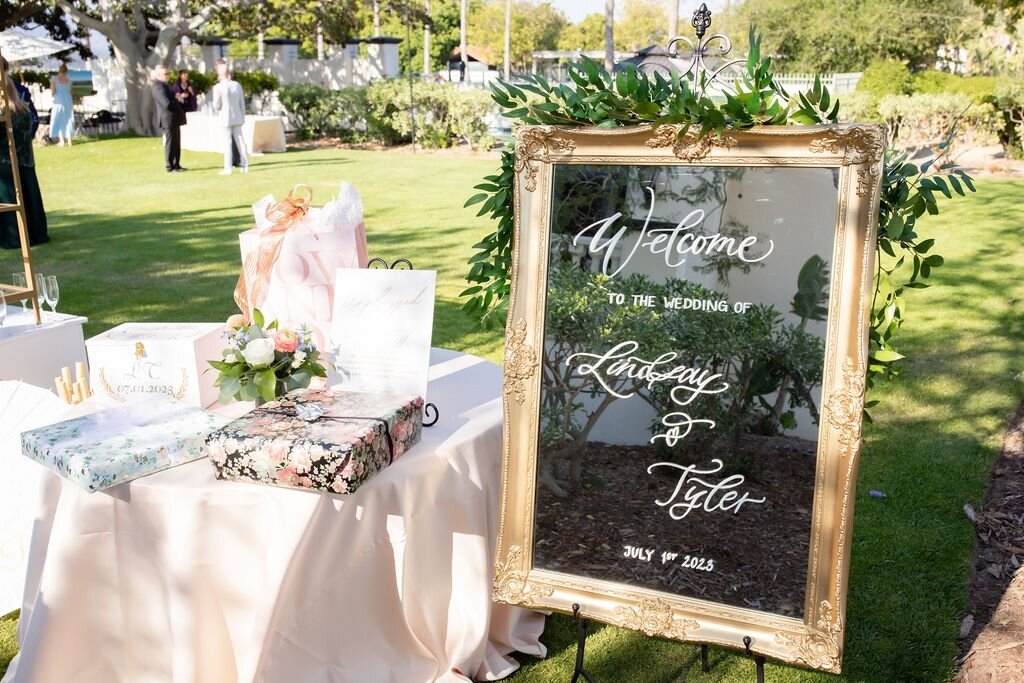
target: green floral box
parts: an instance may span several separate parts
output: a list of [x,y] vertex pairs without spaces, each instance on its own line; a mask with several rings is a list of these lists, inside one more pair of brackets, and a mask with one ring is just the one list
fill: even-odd
[[264,405],[210,435],[206,441],[206,450],[219,478],[289,487],[307,488],[342,494],[353,492],[411,448],[421,438],[423,399],[417,396],[325,390],[297,390]]
[[164,401],[147,401],[128,407],[113,408],[21,433],[22,453],[71,482],[92,492],[100,490],[204,457],[203,441],[208,434],[229,422],[228,418],[168,400]]

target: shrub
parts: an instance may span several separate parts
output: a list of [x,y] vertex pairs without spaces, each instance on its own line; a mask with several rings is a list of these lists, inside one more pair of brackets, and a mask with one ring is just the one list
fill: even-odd
[[[189,81],[193,86],[197,94],[203,94],[210,91],[217,80],[216,76],[199,71],[188,69]],[[170,81],[173,85],[174,80]]]
[[874,60],[864,71],[856,87],[856,91],[869,93],[878,100],[890,95],[909,95],[913,90],[913,77],[904,63],[893,60]]
[[[487,134],[486,118],[493,108],[486,93],[475,91],[461,91],[450,84],[419,81],[414,83],[413,90],[416,105],[417,141],[427,147],[448,147],[463,140],[474,148],[489,147],[493,141]],[[370,113],[367,123],[369,131],[389,144],[411,141],[411,121],[409,116],[410,96],[408,82],[391,79],[372,84],[366,89]]]
[[278,93],[279,99],[300,136],[306,139],[331,135],[352,142],[362,141],[366,136],[366,120],[368,113],[365,88],[348,88],[340,90],[332,90],[312,85],[289,85],[281,87]]
[[1019,79],[1001,78],[996,83],[993,93],[993,97],[1000,121],[997,135],[1008,158],[1024,158],[1024,86]]
[[868,92],[854,91],[837,96],[840,102],[840,114],[843,121],[869,121],[880,120],[876,98]]
[[276,90],[280,87],[280,80],[274,75],[256,71],[252,72],[238,71],[233,74],[233,79],[240,83],[247,98],[272,92]]
[[[881,116],[878,110],[878,103],[885,97],[896,95],[910,95],[913,88],[913,78],[904,63],[894,60],[875,60],[864,70],[863,74],[857,83],[855,91],[860,99],[857,104],[861,107],[861,120],[880,120]],[[844,111],[844,116],[850,116],[850,111]]]
[[990,103],[975,104],[967,94],[914,95],[890,96],[881,99],[878,105],[879,113],[888,126],[892,139],[902,147],[929,146],[945,140],[949,131],[959,121],[958,145],[969,147],[994,143],[999,126],[996,110]]
[[996,83],[996,78],[991,76],[962,76],[946,72],[927,70],[914,75],[913,80],[913,90],[915,94],[965,94],[977,103],[993,102],[993,93]]

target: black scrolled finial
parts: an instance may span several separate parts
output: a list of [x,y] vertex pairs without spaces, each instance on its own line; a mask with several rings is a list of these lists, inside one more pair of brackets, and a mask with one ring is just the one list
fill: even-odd
[[706,3],[702,3],[700,7],[695,11],[691,23],[695,30],[698,40],[701,40],[710,26],[712,13],[708,9]]

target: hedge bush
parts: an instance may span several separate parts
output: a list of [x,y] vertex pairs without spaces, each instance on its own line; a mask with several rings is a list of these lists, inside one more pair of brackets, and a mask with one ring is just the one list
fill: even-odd
[[[490,97],[486,92],[474,90],[460,90],[451,84],[422,81],[416,81],[413,86],[417,118],[417,141],[425,147],[449,147],[461,141],[468,143],[473,149],[490,147],[494,140],[488,136],[486,118],[494,111]],[[410,95],[408,82],[397,80],[376,82],[367,88],[370,120],[385,142],[392,144],[411,141],[411,123],[409,115]]]
[[999,116],[994,106],[987,102],[980,104],[974,103],[970,96],[962,93],[892,95],[882,98],[878,104],[879,114],[888,126],[892,138],[900,147],[929,146],[943,141],[951,128],[959,121],[959,132],[955,143],[960,147],[970,147],[995,143],[1000,125]]
[[[282,87],[278,92],[279,99],[302,138],[311,138],[331,135],[353,142],[372,140],[391,145],[409,143],[412,138],[412,127],[409,115],[409,83],[402,80],[390,80],[375,83],[365,88],[349,88],[334,90],[308,85],[291,85]],[[488,93],[474,90],[461,91],[452,85],[419,81],[413,85],[416,108],[417,143],[427,148],[445,148],[464,141],[474,148],[489,148],[494,140],[488,135],[486,119],[494,110]]]
[[914,78],[904,63],[894,60],[873,60],[864,71],[856,86],[856,91],[868,93],[878,100],[890,95],[908,95],[913,92]]
[[930,70],[917,73],[913,78],[913,93],[918,94],[944,94],[955,93],[967,95],[976,103],[993,102],[993,93],[996,83],[996,78],[991,76],[963,76],[946,72]]
[[238,71],[233,73],[233,77],[242,87],[243,91],[247,98],[272,92],[279,89],[280,85],[279,79],[274,75],[256,71],[251,72],[243,71]]
[[356,87],[339,90],[332,90],[312,85],[286,85],[279,89],[278,97],[301,138],[308,139],[326,136],[334,136],[350,142],[360,142],[371,136],[367,132],[366,118],[368,110],[365,89]]

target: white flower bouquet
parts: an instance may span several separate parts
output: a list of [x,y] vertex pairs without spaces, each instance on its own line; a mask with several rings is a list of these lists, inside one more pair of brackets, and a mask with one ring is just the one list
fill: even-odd
[[320,352],[312,340],[312,331],[304,325],[295,328],[281,327],[275,319],[266,325],[263,314],[254,308],[252,321],[239,313],[227,319],[227,329],[224,334],[229,346],[222,353],[222,360],[208,362],[219,373],[214,383],[219,390],[219,401],[224,404],[231,400],[270,401],[292,390],[308,387],[313,377],[327,377],[326,368],[320,362]]

